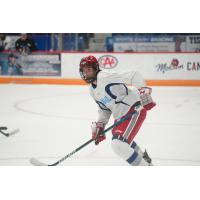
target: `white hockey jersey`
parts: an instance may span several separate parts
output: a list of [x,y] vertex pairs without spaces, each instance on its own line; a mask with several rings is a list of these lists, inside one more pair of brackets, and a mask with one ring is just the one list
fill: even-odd
[[[140,96],[138,91],[137,89],[145,86],[145,82],[141,75],[137,72],[133,71],[118,73],[119,72],[114,72],[100,71],[97,76],[97,84],[96,86],[91,84],[90,87],[90,93],[91,95],[98,105],[99,108],[98,113],[99,114],[97,122],[102,122],[106,124],[107,124],[112,113],[114,119],[118,119],[127,113],[133,104],[140,100]],[[130,85],[134,86],[132,90],[126,86]]]

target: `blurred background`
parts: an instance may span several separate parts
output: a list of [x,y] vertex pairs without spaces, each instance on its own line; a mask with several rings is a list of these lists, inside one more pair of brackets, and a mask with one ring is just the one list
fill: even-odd
[[[34,42],[36,46],[35,50],[40,51],[74,51],[97,52],[200,52],[200,34],[196,33],[27,33],[27,37],[31,38]],[[1,46],[1,50],[16,50],[16,41],[25,34],[17,33],[5,33],[5,39],[9,41],[9,47],[2,48]],[[1,36],[0,47],[3,40]]]

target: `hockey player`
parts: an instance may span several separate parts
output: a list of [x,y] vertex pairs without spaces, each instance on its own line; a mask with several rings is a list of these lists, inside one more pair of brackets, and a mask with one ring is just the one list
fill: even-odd
[[[90,55],[81,59],[79,67],[79,71],[82,79],[87,83],[90,84],[90,93],[93,98],[98,105],[99,108],[98,113],[98,118],[97,122],[92,122],[92,137],[95,141],[95,144],[98,145],[102,141],[106,139],[106,136],[102,132],[108,122],[111,115],[112,114],[115,120],[115,122],[125,116],[131,112],[134,112],[134,114],[126,120],[116,126],[112,130],[112,148],[116,154],[126,161],[131,165],[135,166],[144,165],[152,165],[151,160],[146,151],[143,153],[139,146],[135,143],[134,138],[138,132],[142,124],[146,117],[147,111],[151,109],[156,105],[151,96],[151,88],[145,87],[145,81],[138,72],[132,71],[124,73],[114,73],[102,71],[100,70],[98,61],[95,57]],[[135,87],[133,89],[129,89],[126,85],[131,85]]]

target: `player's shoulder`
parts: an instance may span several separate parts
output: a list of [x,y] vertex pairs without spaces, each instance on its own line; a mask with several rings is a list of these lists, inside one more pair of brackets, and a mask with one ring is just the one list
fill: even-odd
[[98,74],[98,78],[101,79],[107,79],[116,75],[117,73],[115,71],[111,71],[103,70],[104,71],[100,71]]
[[104,70],[105,71],[100,71],[97,76],[97,84],[102,86],[106,84],[111,80],[112,80],[112,75],[113,77],[112,73]]

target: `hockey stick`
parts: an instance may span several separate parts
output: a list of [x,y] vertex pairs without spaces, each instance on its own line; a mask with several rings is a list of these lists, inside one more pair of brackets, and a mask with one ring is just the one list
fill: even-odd
[[1,132],[4,136],[8,137],[17,133],[18,131],[19,133],[19,129],[16,129],[10,132],[11,133],[6,133],[2,130],[7,130],[7,127],[0,127],[0,134]]
[[[33,165],[38,166],[55,166],[59,164],[77,152],[95,140],[96,139],[91,139],[89,140],[85,143],[73,151],[62,158],[56,162],[52,164],[46,164],[37,160],[38,159],[32,158],[30,159],[30,163]],[[130,117],[137,112],[136,111],[136,110],[123,117],[124,118],[122,118],[118,121],[103,131],[102,134],[104,134],[110,130],[114,127],[121,123]]]
[[0,130],[7,130],[7,127],[0,127]]

